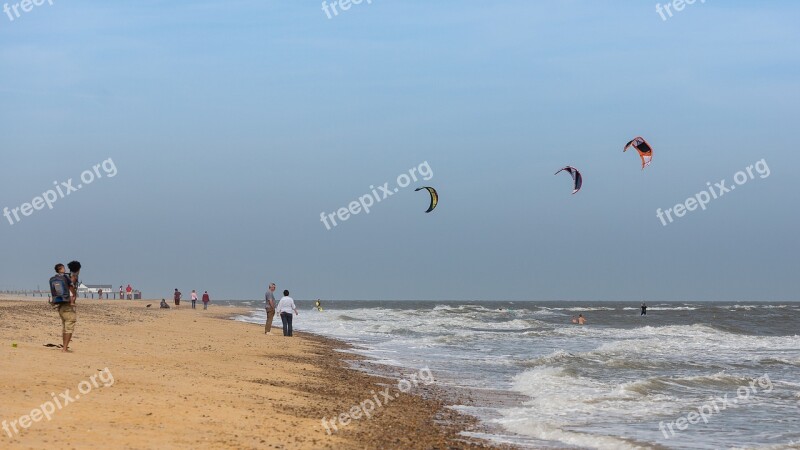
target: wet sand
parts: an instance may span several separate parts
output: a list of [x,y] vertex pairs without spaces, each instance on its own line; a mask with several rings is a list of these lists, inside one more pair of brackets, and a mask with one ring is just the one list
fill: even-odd
[[[461,431],[479,429],[474,420],[447,409],[433,382],[426,385],[424,374],[402,394],[395,379],[379,378],[349,368],[347,361],[356,357],[335,350],[346,347],[343,343],[300,332],[286,339],[278,326],[267,336],[261,326],[227,320],[233,315],[246,313],[245,309],[212,306],[206,311],[183,302],[180,309],[160,310],[158,301],[78,300],[78,321],[69,354],[44,344],[61,344],[61,324],[57,313],[42,299],[22,299],[0,296],[0,384],[3,388],[0,404],[0,448],[262,448],[285,449],[435,449],[496,447],[458,435]],[[323,426],[322,419],[327,417],[329,426]],[[329,419],[337,417],[334,428]]]

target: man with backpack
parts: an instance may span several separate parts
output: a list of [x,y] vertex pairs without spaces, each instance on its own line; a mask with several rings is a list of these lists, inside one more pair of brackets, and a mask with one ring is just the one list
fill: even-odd
[[68,348],[74,329],[76,321],[76,315],[75,304],[76,294],[74,297],[72,292],[76,292],[71,277],[65,274],[65,266],[59,263],[55,267],[56,275],[50,278],[51,297],[51,301],[57,310],[62,322],[62,337],[63,341],[62,352],[69,352]]

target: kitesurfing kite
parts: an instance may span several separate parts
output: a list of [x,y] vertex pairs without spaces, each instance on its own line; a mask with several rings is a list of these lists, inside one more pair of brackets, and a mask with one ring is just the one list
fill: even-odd
[[554,174],[556,175],[561,172],[564,171],[568,172],[572,177],[574,182],[574,189],[572,193],[573,194],[577,193],[582,187],[582,176],[580,172],[575,168],[570,166],[566,166]]
[[642,162],[642,170],[652,162],[653,154],[653,149],[645,139],[641,136],[637,136],[632,140],[627,143],[623,151],[625,152],[630,147],[635,148],[638,152],[641,158]]
[[436,190],[434,188],[430,187],[421,187],[416,189],[415,190],[415,191],[419,191],[423,189],[426,189],[429,193],[431,198],[430,205],[427,211],[424,212],[429,213],[433,211],[436,207],[438,203],[438,194]]

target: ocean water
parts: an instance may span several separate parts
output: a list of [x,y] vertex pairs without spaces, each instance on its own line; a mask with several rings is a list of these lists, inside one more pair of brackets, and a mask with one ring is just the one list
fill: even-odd
[[[647,316],[640,316],[639,303],[507,302],[327,301],[322,312],[313,310],[311,302],[298,302],[301,315],[295,318],[295,328],[346,341],[357,347],[354,351],[378,362],[403,368],[409,373],[428,366],[439,385],[468,394],[473,404],[452,407],[482,420],[490,431],[475,436],[532,448],[586,448],[609,449],[659,448],[686,449],[748,448],[800,448],[800,303],[649,303]],[[238,320],[263,324],[265,314],[259,301],[244,303],[255,309]],[[572,325],[570,319],[581,313],[587,318],[587,326]]]

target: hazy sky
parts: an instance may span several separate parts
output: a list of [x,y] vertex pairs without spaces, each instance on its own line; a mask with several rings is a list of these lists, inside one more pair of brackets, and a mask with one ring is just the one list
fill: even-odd
[[[0,208],[16,208],[71,178],[78,190],[16,221],[0,216],[0,289],[44,288],[56,262],[82,261],[84,283],[132,284],[148,297],[168,297],[173,288],[207,290],[216,298],[261,298],[269,280],[301,299],[716,300],[798,300],[797,126],[800,115],[800,4],[794,1],[699,0],[663,21],[652,1],[491,1],[367,0],[329,19],[318,1],[57,1],[0,15],[0,124],[2,157]],[[764,159],[771,175],[759,176],[664,227],[655,210],[671,208],[724,178],[730,187],[735,173]],[[427,161],[432,174],[328,230],[320,219],[364,195]],[[638,155],[621,149],[635,135],[644,135],[656,149],[653,164],[642,172]],[[569,175],[553,173],[569,164],[583,172],[584,189],[573,197]],[[413,188],[433,185],[440,193],[439,207],[427,215],[428,195]],[[110,159],[91,183],[81,184],[81,172]]]

